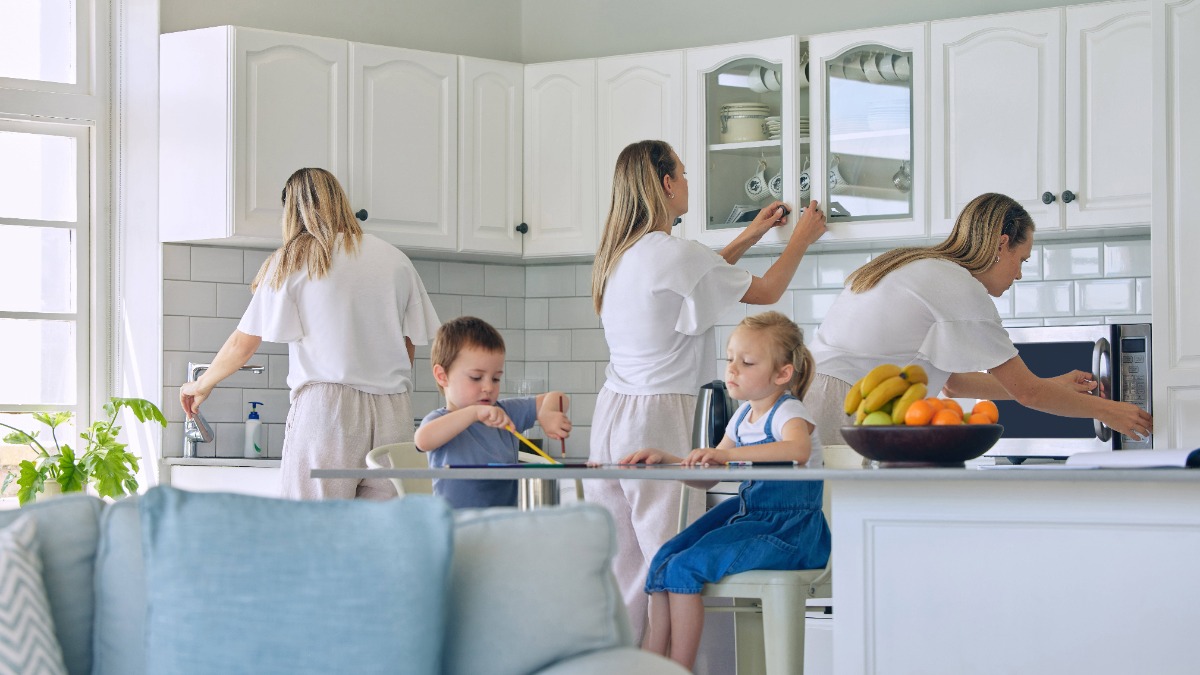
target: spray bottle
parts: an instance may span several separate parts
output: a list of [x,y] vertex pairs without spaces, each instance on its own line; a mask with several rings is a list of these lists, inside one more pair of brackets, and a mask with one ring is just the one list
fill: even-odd
[[264,403],[254,401],[250,401],[251,410],[245,424],[245,433],[244,458],[262,459],[266,457],[265,449],[262,442],[262,433],[261,422],[256,407]]

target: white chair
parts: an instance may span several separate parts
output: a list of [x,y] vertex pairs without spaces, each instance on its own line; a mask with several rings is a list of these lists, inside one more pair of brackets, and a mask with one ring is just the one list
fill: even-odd
[[[398,469],[421,468],[428,468],[428,462],[425,454],[419,451],[414,442],[403,442],[380,446],[373,449],[366,455],[366,465],[371,468],[393,468]],[[398,478],[390,479],[396,488],[400,497],[410,494],[433,494],[432,479]]]
[[[831,598],[831,560],[824,568],[808,570],[754,570],[727,576],[716,583],[706,584],[702,592],[703,597],[733,599],[733,606],[706,606],[707,611],[734,612],[737,674],[742,675],[761,673],[768,675],[802,675],[804,666],[805,618],[809,599]],[[680,509],[680,529],[686,526],[686,516],[689,494],[694,492],[704,499],[707,492],[684,485],[682,491]],[[831,515],[829,494],[827,489],[824,493],[823,510],[827,518]]]

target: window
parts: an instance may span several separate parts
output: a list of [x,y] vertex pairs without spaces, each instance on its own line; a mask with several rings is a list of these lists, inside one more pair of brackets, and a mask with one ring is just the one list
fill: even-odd
[[[0,79],[9,80],[4,86],[56,91],[73,91],[80,82],[79,72],[87,72],[88,31],[80,29],[87,25],[88,0],[4,0],[0,28]],[[21,84],[12,80],[25,80]]]

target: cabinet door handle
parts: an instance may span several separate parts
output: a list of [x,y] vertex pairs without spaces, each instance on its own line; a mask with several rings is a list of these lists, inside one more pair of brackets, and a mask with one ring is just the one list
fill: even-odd
[[1048,191],[1043,193],[1041,197],[1041,201],[1045,204],[1049,204],[1053,203],[1056,199],[1055,195]]
[[1076,199],[1076,195],[1070,190],[1065,190],[1062,194],[1062,201],[1065,203],[1070,203]]
[[368,218],[368,213],[366,209],[360,209],[354,214],[357,219],[365,222]]
[[523,222],[515,227],[515,230],[523,235],[529,231],[529,226]]

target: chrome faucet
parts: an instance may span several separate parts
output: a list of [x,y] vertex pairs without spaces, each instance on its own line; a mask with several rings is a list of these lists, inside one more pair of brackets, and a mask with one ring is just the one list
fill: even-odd
[[[198,409],[194,416],[185,421],[183,457],[192,458],[196,456],[196,444],[214,442],[215,432]],[[195,363],[189,362],[187,372],[187,382],[196,381],[200,375],[210,367],[211,363]],[[265,367],[260,365],[244,365],[239,370],[261,374],[265,373]]]

